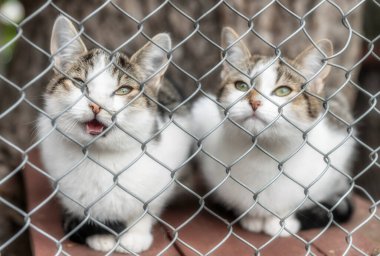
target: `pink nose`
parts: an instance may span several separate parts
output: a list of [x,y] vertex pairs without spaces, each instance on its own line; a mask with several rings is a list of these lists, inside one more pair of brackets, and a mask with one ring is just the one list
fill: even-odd
[[99,113],[101,109],[102,108],[98,105],[94,103],[90,103],[89,106],[95,115]]
[[255,111],[262,105],[262,102],[259,100],[250,100],[250,102],[249,102],[254,112]]

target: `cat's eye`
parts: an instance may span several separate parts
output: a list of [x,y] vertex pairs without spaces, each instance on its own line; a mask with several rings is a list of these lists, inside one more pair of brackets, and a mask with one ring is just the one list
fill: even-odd
[[246,83],[242,81],[238,81],[236,82],[235,83],[235,88],[238,90],[245,92],[249,90],[249,85]]
[[84,87],[84,90],[88,92],[88,88],[83,79],[78,77],[73,77],[72,79],[76,81],[72,84],[75,84],[73,85],[81,89],[82,91]]
[[122,86],[118,88],[115,92],[116,95],[125,95],[131,92],[132,91],[132,87],[130,86]]
[[77,77],[73,77],[73,81],[74,80],[80,83],[85,83],[83,80],[83,79]]
[[292,92],[292,89],[290,87],[286,86],[281,86],[277,88],[273,91],[273,94],[279,97],[284,97],[288,95]]

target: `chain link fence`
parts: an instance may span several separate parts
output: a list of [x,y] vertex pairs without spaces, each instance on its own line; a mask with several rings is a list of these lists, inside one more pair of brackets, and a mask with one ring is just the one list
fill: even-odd
[[[346,140],[353,140],[356,148],[352,165],[353,173],[348,174],[350,187],[335,204],[339,205],[347,197],[361,198],[356,210],[366,214],[359,223],[339,224],[333,219],[323,228],[314,233],[291,233],[291,238],[304,248],[303,255],[322,255],[323,245],[318,244],[332,227],[341,235],[345,255],[376,255],[375,249],[380,249],[379,231],[380,217],[378,209],[380,195],[378,186],[380,182],[378,153],[379,147],[379,106],[377,102],[379,95],[379,29],[375,14],[380,14],[380,4],[376,1],[237,1],[197,1],[191,2],[168,1],[105,1],[97,3],[50,1],[32,3],[22,2],[26,15],[20,22],[15,21],[17,8],[1,9],[0,14],[3,31],[0,48],[1,121],[0,130],[1,152],[0,201],[3,213],[0,254],[8,255],[8,249],[21,243],[21,238],[31,232],[39,235],[52,242],[56,255],[71,255],[64,245],[72,234],[84,226],[86,220],[91,220],[110,232],[119,235],[89,214],[96,201],[90,207],[82,205],[85,220],[78,222],[68,235],[57,237],[34,220],[35,216],[59,194],[68,197],[60,188],[59,183],[43,166],[38,164],[38,147],[47,136],[36,140],[34,132],[37,115],[47,115],[42,106],[41,96],[46,89],[56,63],[49,50],[49,42],[54,19],[61,14],[75,24],[79,37],[83,39],[89,49],[94,47],[102,49],[113,60],[96,75],[100,75],[112,65],[127,73],[115,60],[116,53],[126,51],[129,57],[160,32],[169,32],[173,42],[172,47],[167,52],[168,70],[165,76],[179,91],[182,101],[170,109],[149,95],[144,89],[136,98],[145,97],[169,116],[169,120],[148,139],[140,140],[136,135],[126,131],[126,135],[135,139],[141,146],[142,150],[134,162],[145,156],[155,161],[173,175],[167,187],[174,184],[179,191],[173,203],[162,216],[153,214],[149,209],[149,204],[164,192],[164,188],[148,202],[142,202],[142,214],[137,221],[150,214],[169,234],[169,241],[154,254],[175,255],[172,248],[181,248],[181,255],[227,255],[220,251],[230,238],[238,240],[241,247],[248,247],[252,255],[279,255],[290,248],[283,248],[275,254],[265,253],[265,249],[278,242],[279,233],[271,237],[259,236],[253,238],[241,229],[238,222],[249,210],[257,208],[256,204],[237,216],[212,203],[216,192],[225,182],[233,180],[250,191],[255,198],[287,173],[281,172],[258,192],[246,187],[245,182],[232,177],[230,170],[253,150],[259,149],[279,165],[285,165],[302,147],[291,153],[286,161],[277,158],[273,152],[269,152],[255,140],[270,129],[270,125],[255,134],[231,118],[231,110],[248,92],[226,107],[215,96],[221,88],[220,73],[228,61],[228,50],[243,41],[254,54],[276,57],[260,72],[263,73],[279,60],[297,73],[287,58],[292,59],[310,44],[316,47],[319,40],[328,38],[334,46],[334,55],[323,58],[332,69],[326,81],[328,91],[326,97],[319,97],[303,88],[299,94],[315,98],[323,108],[323,117],[317,123],[332,115],[347,131]],[[205,148],[204,141],[227,122],[230,122],[253,138],[252,146],[232,164],[227,164]],[[193,147],[187,159],[174,168],[170,168],[148,152],[147,148],[169,127],[174,125],[192,139]],[[200,98],[206,98],[217,106],[223,115],[221,121],[200,136],[181,124],[175,116],[184,108],[192,109],[194,102]],[[34,178],[48,180],[52,185],[52,191],[31,208],[22,205],[23,197],[31,197],[30,193],[22,195],[22,188],[16,184],[23,169],[35,173]],[[199,224],[199,217],[206,215],[209,236],[213,237],[215,223],[221,223],[225,231],[218,241],[206,250],[183,232]],[[225,174],[224,181],[213,187],[208,186],[196,158],[201,154],[219,163]],[[372,252],[354,237],[362,228],[378,237]],[[237,30],[238,40],[232,45],[222,46],[220,36],[223,26],[229,26]],[[109,169],[90,156],[91,143],[96,142],[96,138],[88,145],[83,145],[83,159],[90,159],[111,173]],[[335,103],[340,110],[352,111],[355,119],[344,118],[331,110]],[[229,63],[252,82],[260,74],[253,75]],[[301,131],[302,145],[313,147],[307,139],[308,131]],[[6,232],[11,218],[16,219],[16,227]],[[271,125],[283,117],[282,106],[278,106],[278,115]],[[329,154],[321,153],[330,168]],[[304,200],[308,199],[308,187],[298,184],[306,191]],[[117,176],[112,187],[119,187]],[[189,211],[181,217],[172,217],[179,213],[183,213]],[[177,172],[185,176],[183,180],[178,178]],[[111,127],[119,127],[117,122],[113,121]],[[74,79],[61,70],[61,75]],[[91,98],[83,89],[83,97]],[[284,229],[283,219],[277,217],[279,221]],[[144,88],[140,80],[132,78]],[[106,192],[99,196],[98,200],[106,196]],[[20,252],[12,255],[28,255]],[[49,116],[53,122],[58,118]],[[300,209],[301,203],[292,212]],[[123,170],[128,171],[132,163]],[[297,184],[296,179],[287,177]],[[123,235],[130,227],[122,230]],[[71,173],[71,168],[65,176]]]

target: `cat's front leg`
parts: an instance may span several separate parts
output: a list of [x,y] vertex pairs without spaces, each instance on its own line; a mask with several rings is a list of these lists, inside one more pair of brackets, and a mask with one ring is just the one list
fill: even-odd
[[[241,226],[245,229],[252,232],[258,233],[263,232],[268,235],[273,236],[277,235],[281,229],[280,219],[274,216],[268,216],[264,217],[254,216],[248,214],[242,218],[240,222]],[[286,237],[296,233],[300,230],[301,226],[299,221],[293,216],[289,216],[285,221],[285,225],[286,229],[284,228],[278,236]]]
[[115,247],[116,243],[116,241],[115,236],[108,234],[98,234],[100,235],[95,235],[89,236],[86,240],[86,244],[91,248],[98,251],[106,252],[110,252]]
[[109,252],[115,249],[115,251],[125,253],[139,253],[148,249],[151,245],[153,241],[153,236],[151,233],[151,231],[154,220],[151,216],[147,215],[140,220],[124,234],[119,238],[119,244],[116,248],[117,239],[114,235],[108,234],[100,234],[89,236],[86,240],[87,245],[93,249],[98,251]]
[[265,219],[261,217],[250,215],[251,214],[246,214],[240,221],[241,226],[245,229],[252,232],[258,233],[262,232],[264,227],[265,221]]
[[[280,219],[274,216],[269,216],[265,219],[265,223],[263,229],[264,233],[268,235],[273,236],[277,235],[280,231],[282,227],[280,223]],[[296,216],[289,216],[285,221],[285,227],[278,236],[285,237],[289,236],[292,234],[296,234],[301,229],[301,225],[299,221],[294,217]]]
[[146,215],[137,222],[134,226],[129,229],[127,233],[120,237],[120,246],[117,247],[116,251],[126,253],[132,252],[137,253],[147,250],[151,245],[153,241],[153,236],[151,232],[152,227],[154,220],[150,215]]

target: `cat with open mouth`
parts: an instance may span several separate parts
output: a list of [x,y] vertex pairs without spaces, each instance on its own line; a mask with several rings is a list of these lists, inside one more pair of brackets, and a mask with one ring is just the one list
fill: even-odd
[[65,212],[64,229],[76,241],[86,242],[93,249],[108,252],[113,251],[138,253],[149,248],[153,240],[152,227],[167,202],[174,194],[174,179],[182,176],[180,169],[188,156],[192,139],[178,125],[186,126],[188,121],[186,109],[179,108],[171,113],[173,107],[181,102],[180,93],[163,77],[169,64],[167,55],[171,48],[171,40],[168,34],[162,33],[155,36],[130,58],[121,52],[110,54],[99,48],[87,50],[73,24],[61,15],[54,23],[51,42],[51,51],[55,65],[55,75],[47,87],[45,95],[45,106],[38,122],[38,131],[41,142],[40,148],[43,164],[51,176],[58,191],[58,196]]

